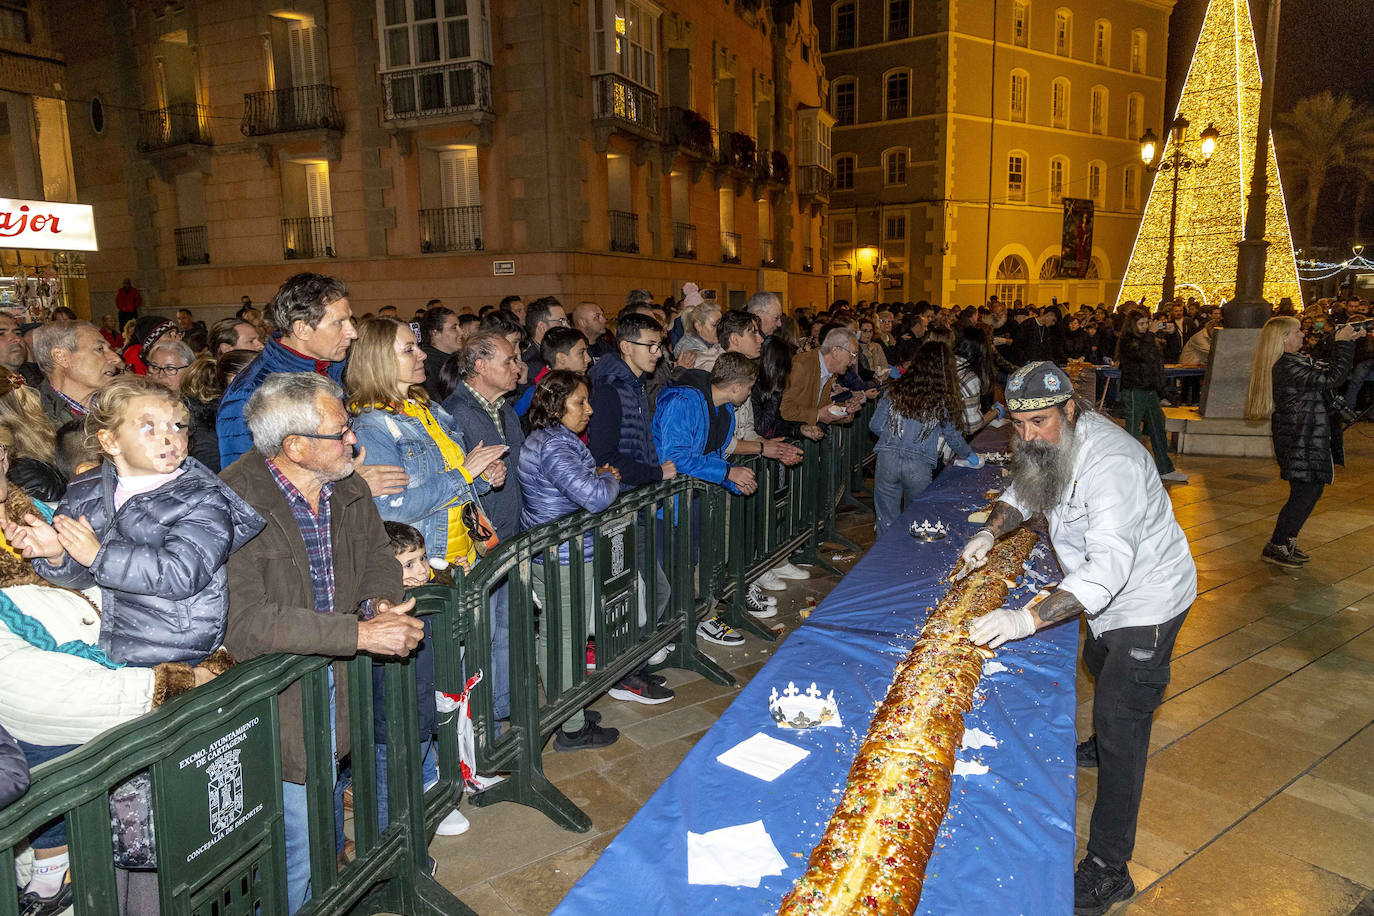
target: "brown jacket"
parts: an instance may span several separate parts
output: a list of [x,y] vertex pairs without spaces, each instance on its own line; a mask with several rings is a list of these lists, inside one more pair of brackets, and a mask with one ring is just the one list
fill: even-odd
[[[277,652],[350,658],[357,653],[358,605],[374,596],[397,602],[403,597],[400,567],[392,555],[383,525],[365,482],[356,474],[336,483],[330,501],[335,580],[335,614],[316,614],[305,545],[289,505],[257,450],[247,452],[221,473],[221,478],[267,521],[264,530],[229,558],[229,606],[225,645],[239,661]],[[284,780],[304,785],[306,768],[300,683],[293,684],[280,695],[279,704]],[[350,751],[345,665],[338,661],[333,665],[336,688],[335,742],[340,757]]]
[[831,391],[835,382],[834,374],[827,379],[823,391],[821,384],[821,354],[819,349],[796,354],[781,401],[780,412],[784,420],[808,424],[816,424],[818,409],[824,403],[829,403]]

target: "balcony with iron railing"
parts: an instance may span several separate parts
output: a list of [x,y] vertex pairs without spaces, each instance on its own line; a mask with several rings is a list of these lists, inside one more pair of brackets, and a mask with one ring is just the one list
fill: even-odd
[[814,268],[814,248],[810,245],[803,246],[802,267],[802,272],[813,272]]
[[721,231],[721,263],[736,264],[741,263],[740,248],[741,238],[740,233]]
[[759,242],[761,266],[770,268],[776,266],[774,240],[770,238],[760,238]]
[[683,259],[697,259],[697,228],[694,224],[679,222],[673,222],[673,257]]
[[479,118],[493,114],[490,65],[480,61],[462,61],[381,73],[383,88],[383,118],[388,121],[453,117]]
[[660,108],[657,94],[616,74],[598,74],[593,76],[593,119],[599,126],[620,129],[637,136],[655,140],[660,139]]
[[760,150],[756,157],[756,168],[758,180],[784,187],[790,179],[791,171],[789,160],[784,152],[776,150]]
[[332,216],[282,219],[283,250],[285,259],[290,260],[313,259],[336,256]]
[[244,111],[241,132],[249,137],[318,129],[341,131],[344,126],[338,103],[338,90],[331,85],[318,84],[249,93],[244,94]]
[[800,198],[813,198],[822,202],[827,201],[833,185],[833,176],[829,170],[819,165],[805,165],[798,168],[797,181],[797,192]]
[[211,145],[212,141],[208,123],[208,110],[206,106],[188,102],[170,105],[164,108],[140,113],[140,133],[136,148],[141,152],[154,152],[188,144]]
[[610,236],[610,250],[615,252],[638,253],[639,249],[637,230],[637,215],[631,212],[616,210],[609,210]]
[[174,238],[177,266],[186,266],[210,264],[210,257],[208,247],[208,233],[207,226],[198,226],[178,228],[174,230]]
[[711,124],[704,116],[691,109],[676,107],[662,109],[662,123],[665,143],[676,147],[685,154],[704,160],[713,159],[715,149]]
[[719,144],[717,163],[729,170],[751,178],[756,173],[757,145],[752,137],[737,131],[720,131]]
[[428,253],[481,250],[483,246],[482,235],[482,206],[467,206],[424,209],[419,211],[421,252]]

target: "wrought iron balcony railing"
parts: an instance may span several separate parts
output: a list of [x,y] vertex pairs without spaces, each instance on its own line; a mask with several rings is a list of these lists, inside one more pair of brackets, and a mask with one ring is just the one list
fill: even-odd
[[761,266],[766,267],[776,267],[774,240],[769,238],[759,238]]
[[615,210],[609,210],[610,228],[610,250],[620,252],[635,253],[639,252],[639,246],[637,232],[637,215],[631,212]]
[[677,107],[670,107],[662,110],[662,120],[665,142],[676,146],[684,152],[700,159],[711,159],[714,155],[713,132],[709,121],[699,113],[690,109]]
[[721,263],[739,264],[741,260],[740,251],[741,238],[740,233],[721,231]]
[[327,257],[336,257],[332,216],[282,219],[282,229],[284,257],[288,260],[311,259]]
[[594,119],[630,129],[637,134],[658,137],[660,130],[660,111],[657,94],[633,83],[616,74],[597,74],[593,78]]
[[210,257],[208,247],[208,231],[206,225],[186,227],[174,229],[175,250],[177,265],[184,266],[210,264]]
[[718,162],[728,168],[752,174],[756,169],[757,144],[752,137],[737,131],[721,131],[719,138]]
[[674,222],[673,227],[673,257],[683,259],[697,259],[697,228],[694,224],[679,222]]
[[208,111],[206,106],[188,102],[173,104],[159,110],[140,112],[140,134],[137,147],[140,152],[150,152],[187,144],[210,145],[212,141],[208,125]]
[[421,251],[426,253],[481,250],[483,246],[482,235],[482,206],[467,206],[424,209],[419,210]]
[[463,61],[383,73],[383,115],[386,120],[445,117],[468,114],[493,113],[490,73],[491,65],[480,61]]
[[244,94],[244,112],[241,130],[246,137],[315,129],[342,130],[344,125],[339,109],[337,88],[329,85],[318,84]]
[[799,168],[797,179],[797,193],[802,197],[812,197],[824,200],[828,198],[833,186],[833,177],[830,171],[819,165],[807,165]]

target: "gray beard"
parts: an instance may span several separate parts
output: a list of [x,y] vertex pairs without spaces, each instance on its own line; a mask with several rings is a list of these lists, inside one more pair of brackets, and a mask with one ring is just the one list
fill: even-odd
[[1072,479],[1078,448],[1075,422],[1067,426],[1059,444],[1054,445],[1041,441],[1025,442],[1016,437],[1012,439],[1011,475],[1017,498],[1031,515],[1046,514],[1060,503]]

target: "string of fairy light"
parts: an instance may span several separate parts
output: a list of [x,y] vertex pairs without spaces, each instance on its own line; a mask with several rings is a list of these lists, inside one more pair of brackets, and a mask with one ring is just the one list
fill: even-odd
[[1298,259],[1297,264],[1300,276],[1303,281],[1315,282],[1329,279],[1349,270],[1374,270],[1374,260],[1364,257],[1362,246],[1357,246],[1351,258],[1338,262],[1331,262],[1312,259]]

